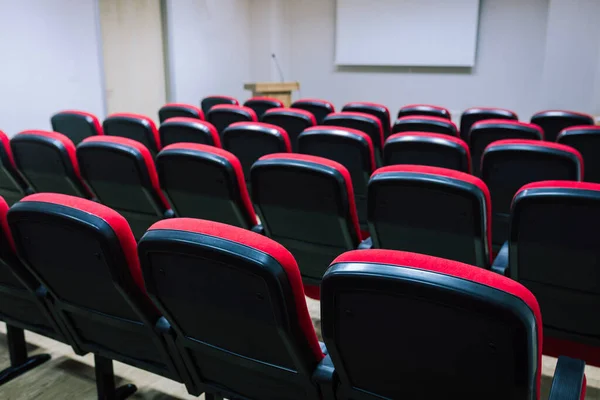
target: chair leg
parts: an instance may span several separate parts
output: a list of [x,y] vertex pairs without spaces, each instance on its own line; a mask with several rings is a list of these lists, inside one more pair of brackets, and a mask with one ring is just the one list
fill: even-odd
[[0,385],[4,384],[17,377],[42,364],[52,358],[47,354],[41,354],[30,357],[28,357],[25,339],[24,330],[7,324],[7,337],[11,366],[1,371],[0,372]]
[[115,388],[114,372],[112,360],[100,356],[96,354],[94,356],[95,368],[95,372],[98,400],[120,400],[125,399],[133,394],[137,391],[137,387],[132,384],[127,384],[117,388]]
[[216,394],[209,393],[205,393],[205,400],[223,400],[225,399],[221,396]]

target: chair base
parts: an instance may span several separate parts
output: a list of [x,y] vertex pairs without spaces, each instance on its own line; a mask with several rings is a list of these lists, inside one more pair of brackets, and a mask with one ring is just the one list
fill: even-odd
[[96,381],[98,400],[119,400],[126,399],[137,391],[137,387],[132,384],[127,384],[119,387],[115,387],[114,378],[114,373],[112,360],[95,354],[94,356]]
[[11,366],[1,371],[0,372],[0,385],[4,384],[21,375],[51,359],[51,356],[47,354],[39,354],[28,358],[24,331],[23,329],[7,324],[7,339],[10,358]]
[[12,365],[4,370],[0,371],[0,386],[23,374],[33,369],[51,359],[51,356],[48,354],[40,354],[28,358],[23,362],[17,365]]

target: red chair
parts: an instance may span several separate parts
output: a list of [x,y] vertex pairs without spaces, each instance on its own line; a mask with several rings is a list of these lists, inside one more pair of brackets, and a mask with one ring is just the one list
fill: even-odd
[[67,110],[54,114],[51,119],[52,130],[63,134],[73,141],[75,145],[79,144],[84,139],[91,136],[103,135],[103,131],[102,126],[98,118],[94,115],[88,112],[73,110]]
[[143,115],[127,113],[117,113],[111,115],[104,120],[103,125],[105,135],[122,137],[134,140],[139,142],[146,146],[154,157],[162,148],[159,133],[153,120]]
[[460,137],[466,142],[468,141],[469,133],[472,126],[477,122],[489,119],[515,120],[519,120],[517,115],[514,111],[499,108],[479,107],[474,107],[466,110],[462,113],[460,123]]
[[324,120],[322,125],[341,127],[353,129],[363,132],[369,136],[373,145],[376,164],[378,166],[382,164],[383,136],[383,128],[380,119],[374,115],[358,112],[339,112],[328,115]]
[[408,251],[450,259],[489,269],[491,265],[491,232],[492,206],[489,190],[482,180],[469,174],[449,169],[416,165],[396,165],[381,168],[375,171],[369,183],[368,200],[368,211],[369,229],[374,248],[378,248]]
[[288,108],[276,108],[265,111],[260,121],[262,122],[278,126],[284,129],[288,136],[291,143],[292,151],[297,153],[297,138],[305,129],[316,125],[316,120],[313,114],[305,110]]
[[492,143],[499,140],[511,139],[544,140],[544,135],[543,130],[538,126],[534,124],[505,119],[495,120],[497,119],[489,119],[474,123],[470,129],[468,137],[468,143],[471,150],[471,154],[473,162],[473,174],[479,177],[480,173],[481,159],[484,151],[487,146]]
[[171,144],[178,143],[194,143],[210,145],[217,147],[221,147],[221,141],[216,128],[209,122],[187,117],[172,117],[161,124],[159,129],[160,141],[165,147]]
[[324,158],[306,155],[282,153],[263,156],[251,169],[252,197],[266,235],[280,243],[290,250],[298,262],[308,296],[318,298],[318,286],[329,263],[338,255],[345,251],[357,248],[361,241],[361,233],[358,221],[351,178],[347,169],[341,164]]
[[389,109],[385,106],[381,104],[366,102],[353,102],[345,104],[341,111],[344,112],[359,112],[373,115],[380,119],[383,130],[384,138],[385,139],[390,135],[391,131],[391,121]]
[[276,98],[268,97],[257,96],[251,98],[246,101],[243,105],[253,110],[259,120],[266,111],[273,108],[281,108],[285,106],[282,101]]
[[538,125],[544,130],[545,136],[545,140],[551,141],[555,141],[562,130],[571,126],[586,125],[594,125],[594,119],[592,116],[585,114],[571,111],[557,110],[540,111],[531,117],[531,123]]
[[201,108],[193,105],[181,103],[168,103],[159,109],[158,113],[160,122],[161,124],[168,119],[176,117],[180,117],[191,118],[198,120],[204,120],[204,113]]
[[443,134],[451,136],[458,137],[458,131],[456,125],[450,120],[443,118],[427,116],[408,116],[397,119],[392,129],[392,133],[409,132],[416,131]]
[[99,202],[117,211],[126,218],[136,238],[139,239],[152,224],[161,219],[172,216],[169,204],[161,191],[153,158],[149,150],[137,141],[120,137],[99,136],[86,139],[77,147],[77,158],[80,164],[82,177],[94,192]]
[[232,97],[228,96],[216,95],[208,96],[201,100],[201,107],[204,114],[206,116],[212,107],[216,105],[226,104],[227,105],[239,105],[239,101]]
[[156,160],[157,169],[162,188],[176,216],[206,219],[221,222],[251,230],[258,224],[256,216],[246,188],[244,176],[240,162],[234,155],[227,151],[210,146],[188,143],[179,143],[168,146],[159,153]]
[[384,165],[396,165],[401,164],[424,165],[453,169],[459,171],[471,173],[471,158],[470,151],[466,143],[461,139],[447,135],[424,132],[404,132],[392,135],[387,139],[384,145]]
[[401,118],[407,116],[428,116],[442,118],[446,119],[451,120],[451,114],[448,109],[439,106],[424,104],[413,104],[404,106],[400,109],[398,113],[397,118]]
[[539,302],[544,318],[544,354],[553,356],[564,355],[580,358],[592,365],[600,366],[600,324],[593,316],[600,305],[600,294],[596,278],[598,274],[597,263],[599,252],[597,243],[600,238],[597,227],[600,222],[600,184],[566,181],[540,181],[523,186],[514,197],[511,212],[511,229],[509,242],[504,246],[494,265],[494,269],[520,282],[534,293]]
[[[387,250],[349,251],[335,259],[323,278],[321,306],[322,334],[335,370],[333,384],[336,389],[336,399],[402,399],[409,398],[432,399],[446,398],[470,400],[489,399],[539,400],[542,369],[542,343],[545,348],[540,308],[533,294],[521,284],[487,270],[457,262],[420,254]],[[549,399],[584,399],[586,386],[583,361],[561,356],[554,377]]]
[[36,192],[46,192],[59,193],[93,199],[93,194],[82,179],[76,155],[76,149],[72,141],[64,135],[59,133],[46,131],[32,130],[22,132],[13,137],[10,143],[16,166],[26,180],[30,188]]
[[585,180],[591,182],[600,183],[600,159],[597,154],[600,154],[600,126],[593,126],[573,126],[562,130],[557,139],[558,143],[572,147],[581,153],[585,164]]
[[26,194],[31,191],[20,172],[18,170],[13,155],[9,138],[4,132],[0,130],[0,194],[10,206],[22,198]]
[[331,102],[324,100],[319,99],[305,98],[296,101],[292,103],[291,108],[295,108],[304,110],[309,112],[314,115],[316,120],[316,124],[321,124],[327,115],[335,112],[335,107]]
[[256,113],[250,108],[242,106],[225,104],[220,104],[212,107],[206,115],[206,119],[216,128],[221,138],[224,130],[230,125],[237,122],[256,122],[257,118]]
[[217,398],[318,400],[322,398],[312,376],[328,374],[327,368],[320,368],[324,355],[316,335],[306,306],[301,277],[294,257],[281,245],[259,234],[228,225],[203,220],[182,218],[162,221],[152,226],[140,242],[138,250],[148,292],[160,311],[171,321],[177,338],[176,345],[196,385]]

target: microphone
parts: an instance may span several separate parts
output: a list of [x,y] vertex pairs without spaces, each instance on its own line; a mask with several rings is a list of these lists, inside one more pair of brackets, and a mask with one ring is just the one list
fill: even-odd
[[282,83],[285,81],[284,78],[284,76],[281,68],[276,57],[275,53],[272,53],[272,58],[276,66]]

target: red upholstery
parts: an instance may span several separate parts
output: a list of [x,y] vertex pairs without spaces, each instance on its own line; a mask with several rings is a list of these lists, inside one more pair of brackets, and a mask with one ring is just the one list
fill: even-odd
[[422,107],[424,107],[439,111],[444,114],[448,116],[448,120],[449,119],[451,118],[451,114],[449,110],[443,107],[434,105],[426,104],[410,104],[404,106],[400,108],[400,112],[404,111],[406,109]]
[[217,104],[217,105],[212,106],[210,111],[217,110],[221,110],[242,111],[248,113],[252,121],[256,122],[258,120],[256,114],[254,110],[248,107],[236,105],[228,104]]
[[172,117],[164,122],[175,122],[183,123],[196,124],[201,125],[207,127],[211,135],[215,147],[222,147],[219,134],[213,124],[207,121],[197,119],[188,117]]
[[383,131],[383,127],[380,119],[371,114],[361,112],[347,111],[343,111],[341,112],[337,112],[329,114],[328,117],[348,116],[364,118],[368,119],[375,122],[377,124],[379,133],[379,140],[382,147],[384,142]]
[[593,183],[574,181],[567,181],[551,180],[549,181],[540,181],[527,184],[522,187],[515,195],[516,196],[521,192],[529,189],[546,188],[575,189],[584,190],[600,191],[600,183]]
[[293,104],[307,102],[315,103],[319,103],[332,110],[330,111],[335,112],[335,109],[334,104],[326,100],[314,98],[303,98],[293,102],[295,103]]
[[18,133],[18,135],[35,135],[49,138],[60,142],[66,150],[71,163],[73,167],[74,172],[77,178],[81,180],[80,171],[76,155],[76,148],[72,141],[66,136],[57,132],[37,130],[29,130]]
[[542,366],[543,325],[539,305],[533,294],[521,284],[508,278],[487,270],[458,262],[421,254],[389,250],[356,250],[344,253],[335,259],[331,264],[352,262],[386,264],[430,271],[455,277],[494,288],[512,295],[524,302],[532,311],[535,317],[538,342],[537,369],[536,384],[539,397]]
[[168,107],[172,107],[185,108],[193,111],[196,112],[201,120],[204,120],[205,117],[203,112],[202,109],[196,106],[188,104],[182,103],[166,103],[162,108]]
[[391,124],[390,117],[390,113],[388,108],[384,105],[378,103],[366,102],[349,102],[351,103],[347,103],[344,107],[360,106],[364,106],[378,108],[382,108],[386,114],[388,120],[388,124]]
[[152,186],[166,209],[170,209],[170,206],[163,193],[160,186],[153,158],[148,148],[139,142],[131,139],[115,136],[95,136],[84,139],[83,143],[97,142],[102,143],[111,143],[131,148],[143,157]]
[[256,126],[270,129],[274,129],[278,131],[279,135],[283,138],[287,151],[287,152],[291,152],[291,144],[288,133],[281,127],[276,125],[262,122],[236,122],[228,126],[231,127]]
[[280,244],[262,235],[240,228],[225,224],[205,220],[186,218],[177,218],[160,221],[151,226],[148,230],[177,230],[196,233],[220,238],[237,243],[260,251],[274,258],[284,269],[294,295],[294,301],[300,326],[316,359],[321,360],[324,356],[321,349],[305,302],[302,279],[296,261],[290,252]]
[[303,161],[326,166],[334,169],[340,173],[344,179],[349,203],[350,214],[350,218],[358,238],[366,239],[362,235],[359,226],[352,183],[350,175],[347,169],[342,164],[325,158],[308,155],[300,154],[277,153],[263,156],[258,160],[282,159]]
[[311,121],[311,125],[316,125],[316,120],[313,114],[307,111],[302,109],[288,108],[283,107],[281,108],[273,108],[266,111],[263,115],[263,117],[270,114],[274,113],[287,112],[285,113],[295,114],[299,116],[302,116],[309,119]]
[[600,125],[578,125],[574,126],[571,126],[566,128],[561,131],[561,133],[566,132],[573,130],[580,130],[584,129],[589,132],[590,131],[596,131],[600,132]]
[[14,159],[11,146],[10,145],[10,140],[6,134],[1,130],[0,131],[0,140],[5,151],[13,168],[17,169]]
[[455,124],[451,120],[443,118],[430,116],[422,116],[410,115],[412,116],[407,116],[396,119],[396,123],[406,121],[406,120],[417,119],[434,122],[437,122],[442,123],[446,125],[450,125],[452,128],[456,137],[459,137],[459,132]]
[[549,148],[573,154],[577,157],[580,167],[580,179],[583,179],[584,173],[584,164],[582,156],[579,151],[569,146],[552,142],[543,142],[535,140],[517,139],[507,139],[494,142],[490,144],[485,148],[484,153],[491,147],[501,146],[508,145],[525,145],[538,147],[543,148]]
[[[475,186],[484,194],[486,211],[488,248],[490,252],[490,263],[492,260],[492,208],[490,192],[486,184],[481,179],[470,174],[450,169],[429,166],[415,165],[392,165],[377,169],[372,176],[374,176],[385,173],[400,172],[405,172],[423,174],[427,174],[441,176],[465,182]],[[439,135],[443,137],[448,135]]]
[[5,236],[8,241],[10,246],[12,250],[16,253],[16,248],[12,234],[12,233],[8,224],[7,216],[8,210],[9,212],[9,207],[4,198],[0,197],[0,225]]
[[324,126],[318,125],[320,126],[311,127],[304,130],[303,132],[308,132],[317,130],[328,129],[337,129],[345,131],[357,136],[359,136],[364,139],[367,143],[369,148],[370,158],[371,172],[375,170],[376,166],[374,155],[374,149],[372,141],[369,135],[359,130],[351,128],[342,127],[331,125]]
[[99,203],[77,197],[60,194],[48,193],[41,193],[28,196],[20,201],[27,202],[39,202],[60,205],[88,213],[105,221],[111,227],[118,239],[128,264],[129,270],[137,286],[146,294],[146,291],[139,262],[137,251],[137,245],[132,232],[125,218],[115,211]]
[[116,113],[111,115],[107,118],[116,117],[121,117],[125,118],[138,119],[144,121],[148,123],[150,127],[153,140],[156,144],[157,150],[160,151],[162,147],[161,144],[159,133],[155,124],[153,120],[146,116],[138,114],[130,113]]
[[498,124],[515,126],[528,128],[536,130],[540,134],[541,140],[544,140],[544,131],[539,125],[531,123],[516,121],[518,120],[498,119],[488,119],[484,120],[478,121],[473,124],[471,129],[487,125]]
[[538,117],[543,115],[541,114],[554,113],[563,113],[580,116],[586,118],[591,119],[593,122],[594,118],[594,117],[588,114],[584,113],[565,110],[549,109],[551,110],[546,110],[540,111],[535,113],[532,117]]
[[248,215],[250,215],[254,225],[258,224],[255,212],[246,187],[245,180],[241,164],[236,156],[226,150],[212,146],[193,143],[177,143],[166,146],[163,150],[189,150],[213,154],[223,158],[233,167],[236,177],[239,192]]
[[104,134],[101,123],[100,123],[99,119],[95,115],[88,112],[76,110],[64,110],[57,113],[60,114],[72,114],[79,115],[85,117],[91,118],[93,121],[94,129],[96,133],[96,135],[102,135]]

